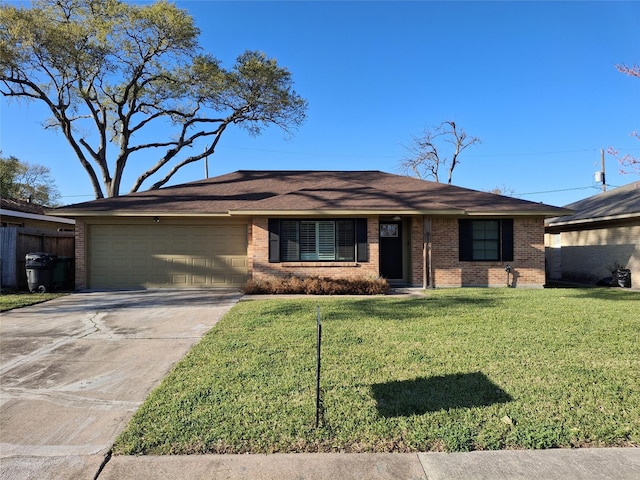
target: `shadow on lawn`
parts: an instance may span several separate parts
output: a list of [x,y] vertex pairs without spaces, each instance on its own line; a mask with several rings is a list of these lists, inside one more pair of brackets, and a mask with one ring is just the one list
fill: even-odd
[[589,298],[607,302],[630,301],[640,301],[640,292],[623,288],[601,287],[598,288],[573,290],[572,293],[575,298]]
[[407,380],[373,384],[371,388],[380,414],[385,417],[393,417],[417,415],[444,409],[481,407],[499,403],[506,403],[514,399],[480,372],[473,372]]

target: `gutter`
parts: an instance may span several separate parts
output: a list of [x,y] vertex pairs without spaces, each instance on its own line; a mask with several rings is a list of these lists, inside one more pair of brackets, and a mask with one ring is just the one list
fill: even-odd
[[[483,211],[466,211],[462,209],[405,210],[393,209],[378,209],[374,210],[356,209],[345,210],[339,209],[291,210],[232,210],[225,212],[200,213],[196,212],[176,212],[150,211],[139,212],[127,210],[95,211],[53,210],[47,211],[47,215],[63,215],[71,217],[153,217],[157,216],[174,217],[209,217],[260,216],[335,216],[375,215],[390,216],[400,215],[413,216],[432,215],[470,217],[512,217],[516,216],[545,217],[559,217],[558,211]],[[560,213],[573,214],[573,210],[563,209]]]
[[343,216],[370,215],[381,215],[385,216],[404,215],[464,215],[465,211],[456,209],[446,210],[386,210],[366,210],[362,209],[350,210],[322,209],[314,210],[238,210],[228,212],[232,216],[236,215],[249,216],[311,216],[315,215],[332,216]]
[[[199,213],[189,212],[185,213],[167,212],[158,211],[152,212],[144,211],[146,212],[124,211],[120,210],[112,211],[81,211],[65,210],[57,211],[56,209],[56,215],[64,214],[65,216],[76,217],[154,217],[158,216],[169,217],[229,217],[230,213]],[[48,210],[47,215],[53,215]]]
[[503,217],[526,216],[536,217],[555,218],[562,216],[575,214],[575,210],[559,209],[552,212],[543,210],[537,211],[516,211],[518,210],[511,211],[489,212],[480,212],[476,211],[470,212],[465,212],[465,215],[472,216],[494,216]]
[[640,217],[640,212],[635,213],[614,215],[600,217],[564,221],[552,222],[554,221],[545,222],[545,227],[555,227],[586,224],[628,219]]
[[11,216],[26,219],[36,220],[48,222],[53,223],[62,223],[66,224],[75,225],[75,220],[69,218],[59,217],[60,216],[34,214],[16,211],[5,209],[0,209],[0,216]]

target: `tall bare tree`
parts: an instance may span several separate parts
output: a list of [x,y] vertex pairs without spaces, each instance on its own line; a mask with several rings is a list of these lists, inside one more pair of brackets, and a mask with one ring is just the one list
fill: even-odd
[[[150,4],[115,0],[35,0],[29,9],[0,3],[0,92],[7,97],[43,103],[52,114],[45,127],[60,130],[88,175],[96,197],[119,196],[124,170],[129,165],[141,170],[130,191],[136,191],[154,174],[157,179],[150,189],[164,185],[181,167],[212,155],[226,127],[236,124],[256,136],[268,125],[276,125],[290,135],[306,118],[307,102],[295,92],[290,72],[262,53],[249,50],[239,55],[234,66],[227,71],[213,56],[202,52],[198,42],[199,30],[187,12],[164,0]],[[139,157],[152,159],[151,165],[140,164]],[[203,148],[193,148],[199,143]]]
[[447,169],[447,183],[451,184],[454,170],[460,162],[459,157],[463,150],[473,145],[481,143],[480,138],[468,136],[464,130],[458,127],[454,121],[444,121],[439,126],[425,129],[422,135],[413,138],[411,144],[405,147],[409,154],[400,164],[400,168],[403,173],[423,179],[431,178],[440,183],[441,167]]
[[[618,149],[612,147],[608,147],[607,152],[616,158],[621,166],[620,171],[622,173],[636,173],[640,174],[640,157],[635,157],[629,154],[621,155]],[[633,77],[640,78],[640,66],[634,65],[630,67],[624,64],[616,65],[616,67],[620,72]],[[640,140],[640,133],[637,131],[633,131],[630,135]]]

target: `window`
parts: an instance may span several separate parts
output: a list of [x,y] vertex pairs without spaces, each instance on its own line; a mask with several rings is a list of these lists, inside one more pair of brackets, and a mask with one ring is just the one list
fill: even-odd
[[513,219],[491,220],[468,220],[459,220],[459,261],[513,261]]
[[269,262],[296,261],[367,261],[366,219],[309,220],[269,219]]

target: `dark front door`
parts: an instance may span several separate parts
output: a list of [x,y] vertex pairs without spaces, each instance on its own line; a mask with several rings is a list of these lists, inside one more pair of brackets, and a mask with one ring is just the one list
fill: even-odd
[[400,221],[393,222],[380,222],[379,249],[380,247],[380,275],[387,279],[403,279],[402,250],[402,226]]

